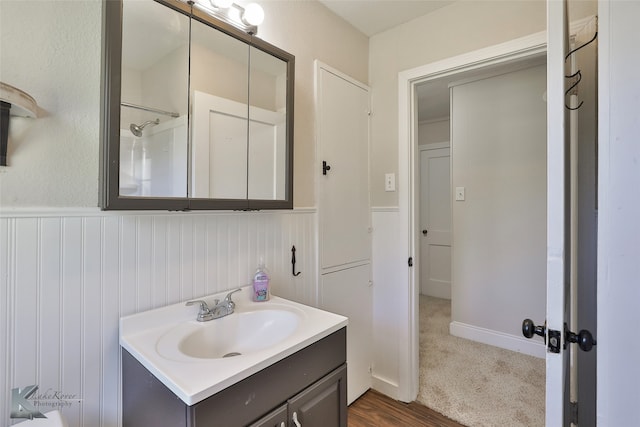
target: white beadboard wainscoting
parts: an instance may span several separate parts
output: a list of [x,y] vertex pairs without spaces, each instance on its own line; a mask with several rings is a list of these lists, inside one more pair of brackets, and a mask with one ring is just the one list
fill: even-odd
[[406,345],[407,332],[403,321],[406,316],[407,308],[403,296],[399,290],[407,287],[401,281],[402,271],[407,265],[398,249],[400,245],[399,237],[401,232],[400,228],[399,211],[398,207],[373,207],[372,212],[372,225],[373,229],[372,244],[373,307],[373,348],[374,362],[372,372],[372,388],[397,399],[399,395],[398,385],[400,380],[399,363],[400,346]]
[[[270,212],[180,213],[102,212],[95,209],[80,210],[0,211],[0,419],[10,423],[11,389],[37,384],[41,412],[60,408],[71,426],[119,426],[121,410],[120,351],[118,341],[118,320],[122,316],[246,285],[262,256],[271,273],[273,294],[311,305],[317,306],[317,288],[316,243],[317,218],[315,209]],[[297,270],[303,273],[297,277],[291,275],[291,245],[296,245]]]

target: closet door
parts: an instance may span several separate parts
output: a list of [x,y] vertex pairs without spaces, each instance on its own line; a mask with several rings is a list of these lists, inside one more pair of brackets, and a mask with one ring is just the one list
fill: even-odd
[[347,336],[347,371],[348,376],[347,387],[347,403],[351,403],[364,393],[371,387],[372,345],[372,290],[370,286],[370,264],[321,275],[320,289],[320,307],[325,310],[343,315],[348,317]]
[[370,225],[368,154],[369,136],[369,89],[364,85],[325,65],[317,64],[316,68],[318,137],[317,142],[318,151],[319,207],[319,261],[320,269],[319,292],[319,306],[324,309],[350,318],[347,329],[348,403],[352,402],[371,387],[372,335],[371,242]]
[[321,269],[361,262],[369,262],[371,254],[368,168],[369,114],[369,93],[367,88],[324,68],[320,68],[318,79],[318,170],[320,182],[319,191]]

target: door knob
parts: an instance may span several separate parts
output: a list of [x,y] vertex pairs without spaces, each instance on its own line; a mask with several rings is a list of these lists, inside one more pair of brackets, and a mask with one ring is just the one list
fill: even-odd
[[331,168],[331,166],[326,163],[328,162],[324,161],[323,160],[322,165],[323,175],[327,175],[327,170],[328,172]]
[[[546,338],[546,333],[549,332],[549,349],[555,353],[559,353],[561,342],[560,331],[552,330],[547,331],[546,324],[543,326],[536,326],[533,321],[529,319],[525,319],[522,324],[522,333],[527,338],[532,338],[535,334]],[[568,343],[577,343],[581,350],[588,352],[597,344],[591,333],[586,330],[582,330],[577,334],[570,331],[566,322],[564,325],[564,343],[562,343],[562,347],[566,350]]]
[[538,335],[544,338],[546,335],[546,326],[535,326],[534,322],[530,319],[525,319],[522,324],[522,331],[523,335],[527,338],[531,338],[535,335]]
[[567,343],[577,343],[581,350],[587,352],[591,350],[593,346],[597,344],[592,335],[588,330],[582,330],[577,334],[576,334],[568,330],[568,326],[565,322],[565,340],[564,347],[566,350]]
[[426,236],[428,234],[428,230],[427,229],[423,229],[422,232],[422,234]]

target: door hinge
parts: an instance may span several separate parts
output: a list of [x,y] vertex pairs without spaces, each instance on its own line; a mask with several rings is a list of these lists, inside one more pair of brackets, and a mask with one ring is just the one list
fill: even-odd
[[577,401],[575,402],[570,402],[569,406],[570,416],[570,423],[577,426],[578,424],[578,403]]
[[408,259],[408,265],[409,267],[413,267],[413,259],[414,258],[410,257]]

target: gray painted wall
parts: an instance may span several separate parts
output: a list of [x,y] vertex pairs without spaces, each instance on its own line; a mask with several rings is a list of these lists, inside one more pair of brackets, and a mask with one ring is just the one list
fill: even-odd
[[453,230],[452,249],[452,321],[519,337],[523,318],[544,319],[546,290],[546,106],[543,97],[546,87],[546,69],[543,65],[452,87],[452,187],[465,187],[466,201],[452,201]]

